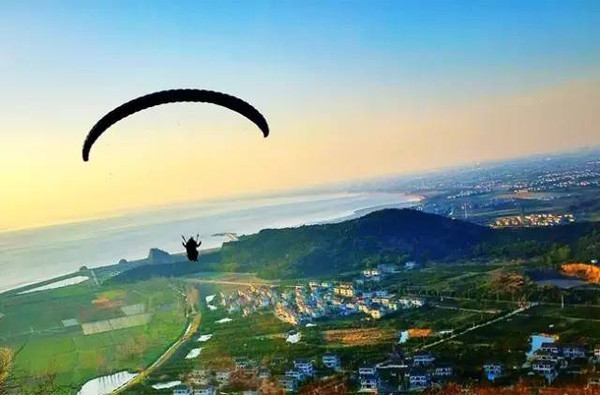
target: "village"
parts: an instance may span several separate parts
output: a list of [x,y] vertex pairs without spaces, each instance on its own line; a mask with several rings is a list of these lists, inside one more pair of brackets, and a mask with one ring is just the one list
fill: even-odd
[[[407,357],[394,346],[394,351],[390,353],[385,361],[377,364],[361,366],[351,371],[343,363],[339,355],[330,352],[323,354],[320,358],[283,360],[289,367],[284,374],[274,378],[267,366],[260,366],[258,361],[239,356],[235,361],[235,369],[219,371],[195,370],[187,378],[191,386],[181,385],[173,390],[173,395],[213,395],[228,388],[232,384],[245,388],[242,393],[246,395],[260,394],[270,387],[292,393],[297,391],[301,386],[329,379],[337,374],[350,379],[357,393],[395,393],[418,392],[431,388],[440,387],[456,378],[453,366],[447,363],[438,363],[434,354],[429,352],[419,352]],[[537,376],[550,383],[562,372],[566,374],[581,374],[580,367],[588,363],[593,365],[600,363],[600,346],[588,351],[584,346],[562,345],[551,342],[544,342],[536,351],[531,354],[524,366],[531,376]],[[489,361],[480,366],[481,380],[486,381],[491,385],[505,377],[514,373],[515,367],[506,366],[499,362]],[[600,377],[593,377],[588,380],[588,387],[600,387]]]
[[[362,313],[374,319],[379,319],[388,314],[404,309],[423,307],[425,303],[423,299],[415,297],[397,297],[388,291],[377,286],[383,276],[397,270],[395,265],[379,265],[377,269],[365,269],[360,277],[353,281],[343,282],[314,281],[285,288],[267,287],[253,287],[230,294],[220,293],[220,302],[223,308],[229,313],[241,313],[244,317],[263,309],[272,309],[277,317],[281,320],[296,326],[303,325],[309,325],[314,319],[349,315]],[[408,269],[414,268],[416,264],[412,262],[408,262],[403,266]],[[208,308],[216,308],[212,304]]]
[[[234,386],[247,395],[261,393],[270,387],[294,393],[305,386],[340,376],[358,393],[392,393],[415,392],[441,387],[446,383],[454,381],[461,382],[461,373],[448,358],[437,358],[435,352],[421,348],[403,351],[403,344],[412,338],[425,339],[432,338],[437,342],[454,334],[452,329],[435,332],[427,328],[409,328],[397,331],[395,339],[391,341],[391,351],[382,354],[378,363],[357,366],[353,363],[346,363],[340,354],[330,350],[307,358],[295,358],[277,357],[275,365],[266,365],[245,356],[235,357],[235,369],[216,371],[202,369],[192,371],[186,381],[189,385],[182,384],[173,390],[173,395],[200,394],[215,394],[219,391],[227,391]],[[384,265],[363,270],[361,274],[350,281],[312,281],[285,286],[254,286],[228,293],[222,292],[206,299],[209,310],[222,308],[229,314],[251,315],[270,311],[281,321],[293,325],[294,329],[286,334],[286,341],[293,344],[300,341],[303,327],[309,328],[324,320],[355,315],[363,320],[379,320],[390,314],[427,306],[428,302],[425,298],[410,296],[398,296],[381,286],[382,279],[398,270],[411,270],[418,266],[415,262],[408,262],[400,268],[395,265]],[[593,348],[580,344],[560,344],[558,335],[534,334],[528,339],[531,347],[522,366],[510,366],[490,356],[489,360],[477,367],[481,380],[493,385],[511,376],[522,375],[537,377],[549,384],[561,375],[580,375],[600,361],[600,346]],[[600,386],[600,377],[590,376],[588,386]]]

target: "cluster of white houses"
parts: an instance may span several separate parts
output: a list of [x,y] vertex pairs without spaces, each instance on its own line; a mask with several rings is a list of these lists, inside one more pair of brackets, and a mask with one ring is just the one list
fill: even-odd
[[311,360],[303,359],[298,359],[293,361],[293,365],[290,369],[286,370],[285,375],[279,379],[279,383],[281,388],[286,391],[290,392],[295,391],[299,383],[303,382],[308,379],[313,377],[315,373],[313,363]]
[[[315,376],[315,368],[312,360],[306,359],[297,359],[293,361],[293,366],[286,370],[285,375],[278,380],[281,389],[287,392],[292,392],[296,390],[301,383]],[[328,369],[328,373],[341,371],[342,367],[340,358],[338,355],[331,353],[325,353],[321,359],[323,368]]]
[[243,376],[247,379],[249,378],[256,383],[255,387],[246,389],[242,393],[246,395],[259,394],[257,387],[261,380],[266,380],[270,379],[271,375],[268,369],[261,367],[258,361],[242,357],[234,359],[235,368],[219,370],[197,369],[191,371],[186,377],[186,384],[182,384],[173,389],[173,395],[212,395],[220,392],[234,380],[234,376],[238,378]]
[[[359,392],[370,393],[401,391],[420,391],[431,387],[437,384],[441,384],[451,378],[455,373],[451,365],[438,363],[432,353],[422,352],[408,358],[400,357],[392,358],[386,362],[371,366],[363,366],[358,369],[358,378]],[[595,347],[592,354],[582,345],[562,345],[554,343],[543,343],[540,348],[530,357],[529,364],[532,373],[543,376],[550,382],[556,378],[560,371],[577,362],[584,362],[591,358],[596,362],[600,362],[600,346]],[[498,362],[490,361],[481,366],[483,377],[492,382],[504,377],[507,372],[503,364]],[[403,375],[404,379],[398,388],[394,388],[381,379],[380,371],[390,369]],[[600,377],[589,379],[589,386],[600,386]]]
[[370,290],[361,290],[356,288],[353,282],[340,282],[335,284],[325,283],[319,283],[314,281],[304,285],[297,285],[292,292],[283,292],[273,308],[278,318],[294,325],[311,322],[313,319],[330,316],[345,316],[353,314],[362,313],[369,315],[374,319],[378,319],[388,314],[402,309],[423,307],[425,300],[414,297],[396,297],[384,289]]
[[[240,313],[245,316],[262,309],[272,308],[278,318],[293,325],[311,322],[315,318],[339,315],[343,316],[360,313],[368,315],[374,319],[378,319],[390,313],[403,309],[421,307],[425,304],[422,298],[410,297],[396,297],[384,289],[378,289],[377,283],[382,276],[399,270],[398,265],[388,264],[379,264],[376,269],[365,269],[361,277],[352,282],[343,282],[311,281],[307,284],[301,284],[291,288],[282,288],[262,286],[252,287],[229,294],[220,293],[220,304],[229,313]],[[407,262],[403,268],[410,269],[415,266],[416,262]]]
[[[316,376],[315,359],[296,359],[288,363],[288,367],[283,375],[276,377],[272,377],[269,368],[260,365],[258,361],[243,357],[239,357],[234,360],[235,368],[215,371],[204,369],[195,369],[186,376],[186,384],[179,385],[173,389],[173,395],[212,395],[223,391],[230,384],[242,377],[256,383],[253,387],[245,390],[242,394],[258,394],[258,388],[263,381],[276,382],[281,390],[288,392],[295,392],[300,385]],[[322,356],[318,366],[322,374],[330,374],[341,371],[342,366],[340,358],[337,354],[327,353]],[[276,358],[283,361],[283,358]]]
[[228,313],[241,313],[243,316],[247,316],[259,310],[272,307],[280,300],[280,295],[273,289],[269,287],[258,287],[252,286],[244,290],[239,289],[235,292],[230,294],[220,293],[220,303]]
[[363,279],[357,281],[360,283],[364,283],[364,281],[377,282],[381,280],[386,275],[400,272],[402,269],[406,270],[410,270],[415,269],[419,265],[414,261],[408,261],[401,266],[394,264],[379,264],[376,268],[372,268],[366,269],[362,271]]
[[[582,362],[586,362],[591,358],[596,362],[600,361],[600,346],[596,346],[591,354],[584,345],[574,345],[560,344],[553,342],[545,342],[532,354],[528,358],[527,365],[532,373],[544,377],[550,384],[562,371],[566,371],[571,366],[577,366]],[[498,362],[489,362],[482,366],[487,380],[494,381],[506,375],[506,371],[503,365]],[[576,368],[571,373],[579,373]],[[599,380],[596,385],[600,385]]]
[[[436,363],[436,359],[432,354],[425,352],[414,354],[411,358],[406,358],[398,356],[392,358],[386,362],[371,366],[363,366],[358,369],[358,376],[359,392],[370,393],[404,391],[416,391],[423,390],[430,387],[435,383],[442,383],[452,376],[454,372],[452,366],[445,364]],[[381,379],[381,371],[390,369],[403,375],[404,379],[399,387],[395,388]]]
[[[564,370],[574,361],[587,359],[588,354],[585,346],[579,345],[571,345],[559,344],[552,342],[541,343],[540,347],[530,358],[530,362],[531,370],[535,373],[545,377],[548,382],[552,382],[558,375],[560,371]],[[594,348],[594,354],[600,356],[600,347]]]

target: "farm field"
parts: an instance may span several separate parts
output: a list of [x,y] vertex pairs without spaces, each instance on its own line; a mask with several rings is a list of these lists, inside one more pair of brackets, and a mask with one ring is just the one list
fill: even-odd
[[[185,329],[185,303],[178,288],[179,284],[175,281],[161,279],[141,282],[134,285],[107,287],[96,287],[89,281],[68,287],[16,296],[12,295],[0,298],[0,310],[4,316],[0,322],[0,347],[10,348],[15,353],[11,378],[25,388],[31,388],[51,378],[61,387],[76,390],[86,381],[94,377],[124,370],[139,370],[157,358]],[[90,330],[95,323],[105,323],[101,330]]]

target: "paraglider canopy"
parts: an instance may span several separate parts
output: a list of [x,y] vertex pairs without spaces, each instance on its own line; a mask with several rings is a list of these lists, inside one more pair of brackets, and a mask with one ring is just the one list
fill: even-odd
[[225,107],[242,115],[257,125],[266,138],[269,134],[269,127],[266,120],[262,114],[251,105],[243,100],[227,94],[208,90],[192,89],[175,89],[156,92],[142,96],[123,104],[109,112],[94,125],[88,134],[83,145],[82,156],[84,161],[88,161],[91,148],[98,138],[110,127],[121,120],[135,113],[154,106],[170,103],[183,102],[202,102],[215,104]]

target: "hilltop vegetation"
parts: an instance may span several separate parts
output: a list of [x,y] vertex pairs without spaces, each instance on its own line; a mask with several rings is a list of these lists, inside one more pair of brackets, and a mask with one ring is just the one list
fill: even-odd
[[347,271],[358,270],[370,265],[374,266],[379,263],[402,263],[407,260],[414,259],[425,261],[430,259],[441,260],[457,259],[469,255],[474,246],[487,238],[491,230],[480,226],[418,211],[389,209],[372,213],[363,217],[339,223],[298,227],[278,230],[270,229],[264,230],[256,234],[242,237],[236,242],[225,244],[221,251],[221,263],[225,270],[239,270],[256,272],[266,277],[302,277],[318,275],[332,275]]
[[586,223],[540,228],[494,229],[445,217],[408,209],[386,209],[356,219],[339,223],[277,230],[264,230],[256,234],[241,237],[238,242],[226,243],[220,253],[220,264],[223,270],[256,272],[265,277],[299,277],[331,275],[357,270],[380,263],[402,263],[408,260],[446,262],[469,259],[534,259],[542,263],[552,264],[573,258],[588,260],[600,255],[600,223]]
[[571,259],[584,261],[600,256],[600,223],[584,223],[535,228],[493,229],[467,222],[408,209],[386,209],[344,222],[282,229],[265,229],[256,234],[239,237],[238,241],[225,243],[220,251],[204,255],[198,264],[184,263],[140,266],[112,279],[116,282],[134,281],[155,276],[175,276],[210,270],[237,272],[254,272],[264,278],[293,278],[317,276],[331,276],[359,270],[382,263],[402,263],[409,261],[449,263],[461,260],[518,259],[530,259],[541,264],[553,265]]

